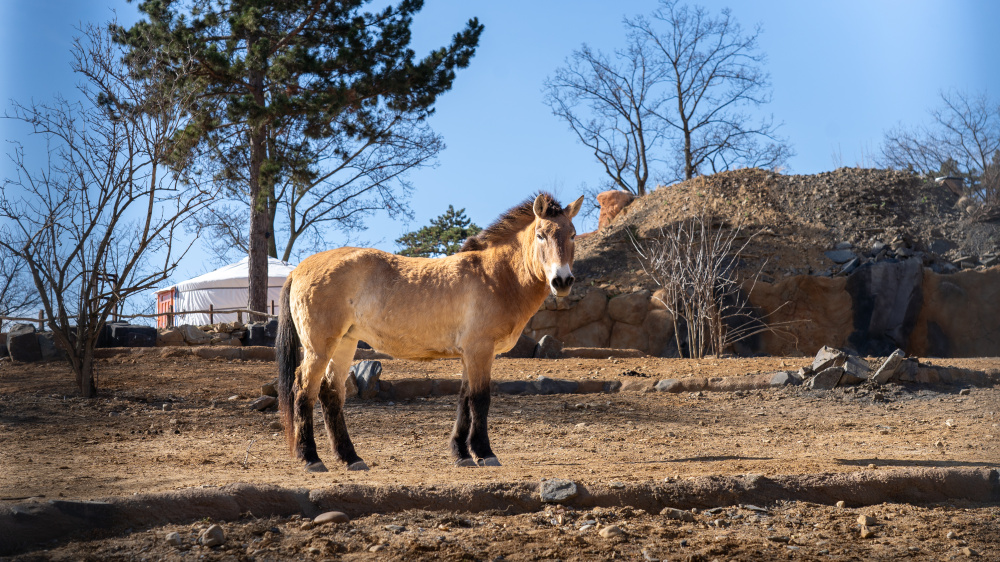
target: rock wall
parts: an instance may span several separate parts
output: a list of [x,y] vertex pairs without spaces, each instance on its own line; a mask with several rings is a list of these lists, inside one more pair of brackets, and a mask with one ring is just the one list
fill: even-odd
[[[772,283],[757,282],[749,292],[749,300],[757,315],[772,328],[734,348],[740,355],[759,354],[782,356],[813,355],[824,346],[849,349],[865,356],[886,356],[898,347],[913,357],[967,357],[1000,356],[1000,267],[939,274],[913,260],[880,262],[860,267],[849,276],[831,277],[801,275],[785,278]],[[523,332],[536,340],[549,334],[571,347],[634,348],[654,356],[669,356],[674,349],[672,318],[655,294],[645,290],[629,294],[613,295],[594,287],[576,298],[548,299]]]

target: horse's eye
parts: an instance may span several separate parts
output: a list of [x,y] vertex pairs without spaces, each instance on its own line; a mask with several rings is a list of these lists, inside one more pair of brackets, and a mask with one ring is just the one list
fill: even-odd
[[540,240],[540,241],[545,239],[545,235],[543,233],[539,232],[537,232],[536,235],[537,239]]

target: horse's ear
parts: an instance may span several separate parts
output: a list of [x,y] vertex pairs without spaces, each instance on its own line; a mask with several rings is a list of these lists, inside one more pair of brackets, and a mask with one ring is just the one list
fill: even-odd
[[581,208],[584,200],[584,196],[581,196],[567,207],[564,213],[571,219],[577,215]]
[[544,218],[548,209],[549,204],[548,199],[544,194],[539,194],[534,201],[533,206],[533,211],[537,218]]

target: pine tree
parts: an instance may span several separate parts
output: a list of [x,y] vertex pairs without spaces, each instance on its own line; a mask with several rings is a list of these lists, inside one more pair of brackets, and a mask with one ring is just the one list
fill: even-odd
[[344,155],[302,155],[300,143],[290,142],[281,135],[292,128],[308,139],[351,137],[378,142],[385,111],[400,112],[420,120],[431,113],[437,96],[451,88],[457,68],[468,66],[483,28],[475,18],[447,44],[418,61],[410,48],[412,16],[422,8],[423,0],[403,0],[374,14],[360,11],[369,0],[192,0],[144,0],[137,5],[146,18],[129,29],[117,29],[116,40],[131,47],[133,57],[152,57],[171,64],[192,58],[196,69],[185,86],[200,96],[190,124],[176,137],[175,166],[188,166],[202,157],[219,182],[244,182],[249,195],[249,309],[265,311],[267,283],[267,255],[276,256],[274,221],[277,204],[274,187],[282,173],[308,182],[316,178],[315,157]]
[[464,214],[465,208],[461,209],[456,212],[451,204],[443,215],[431,220],[431,225],[423,227],[416,231],[410,232],[395,241],[404,248],[398,254],[411,257],[435,257],[457,253],[466,239],[479,233],[482,229],[473,223]]

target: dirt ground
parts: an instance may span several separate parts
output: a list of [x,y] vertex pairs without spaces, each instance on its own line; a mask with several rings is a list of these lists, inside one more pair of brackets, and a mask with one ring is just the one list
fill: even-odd
[[[246,406],[274,376],[274,363],[191,359],[126,357],[101,360],[98,369],[100,397],[92,401],[77,397],[67,369],[62,363],[0,366],[0,502],[43,502],[55,499],[91,499],[247,482],[291,488],[328,489],[347,483],[427,489],[454,484],[482,485],[561,478],[587,485],[615,486],[717,475],[785,475],[894,470],[904,467],[996,468],[1000,463],[1000,388],[889,386],[879,390],[856,388],[816,391],[795,387],[749,391],[670,394],[633,392],[540,396],[494,396],[489,427],[494,448],[504,467],[465,470],[451,465],[446,444],[454,418],[455,395],[398,402],[353,400],[346,407],[347,424],[359,453],[373,469],[362,473],[340,470],[325,439],[320,442],[320,453],[332,470],[323,474],[307,474],[288,454],[276,413],[253,411]],[[21,554],[19,559],[203,559],[362,558],[479,560],[592,559],[750,560],[767,559],[892,559],[937,560],[968,556],[1000,560],[1000,505],[962,502],[933,505],[887,504],[848,508],[798,502],[780,502],[755,509],[728,505],[681,522],[626,506],[585,510],[551,506],[534,513],[404,511],[355,517],[351,522],[312,528],[298,517],[225,521],[227,544],[213,549],[191,544],[208,521],[191,521],[115,536],[63,543]],[[534,379],[541,375],[563,379],[648,380],[694,376],[738,377],[805,365],[804,358],[716,359],[497,360],[494,379]],[[457,361],[418,362],[384,361],[383,378],[458,377]],[[1000,359],[935,360],[931,362],[987,371],[1000,368]],[[860,538],[859,514],[874,516],[873,537]],[[180,548],[167,545],[162,538],[173,530],[185,541]],[[604,538],[600,530],[617,525],[622,534]]]

